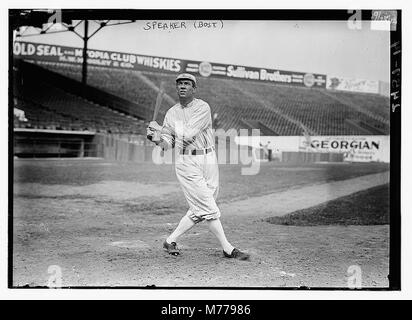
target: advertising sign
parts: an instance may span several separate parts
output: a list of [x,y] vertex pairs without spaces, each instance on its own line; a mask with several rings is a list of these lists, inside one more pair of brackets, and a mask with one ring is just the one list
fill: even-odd
[[247,145],[258,149],[266,146],[276,153],[283,152],[309,152],[332,153],[344,153],[344,161],[353,162],[384,162],[389,163],[390,159],[390,153],[389,136],[299,136],[260,136],[246,137],[238,136],[234,141],[240,145]]
[[371,93],[379,93],[379,81],[366,80],[347,78],[338,77],[334,76],[328,76],[327,81],[326,88],[332,90],[336,90],[356,92]]
[[[326,75],[298,72],[285,71],[273,69],[221,64],[204,61],[196,61],[154,56],[150,56],[102,50],[87,49],[87,60],[89,65],[125,69],[146,70],[175,73],[188,72],[203,77],[217,77],[235,79],[245,79],[282,84],[310,87],[326,88]],[[15,42],[13,50],[15,56],[23,59],[30,60],[79,64],[83,63],[83,49],[79,48],[55,45],[25,42]]]

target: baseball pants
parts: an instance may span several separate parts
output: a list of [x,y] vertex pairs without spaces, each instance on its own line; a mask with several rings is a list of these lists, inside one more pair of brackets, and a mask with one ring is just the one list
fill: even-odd
[[196,223],[206,220],[216,219],[220,217],[221,213],[216,203],[219,187],[219,174],[217,161],[215,151],[213,150],[207,154],[199,155],[179,154],[176,160],[175,171],[186,199],[189,205],[189,209],[186,215]]

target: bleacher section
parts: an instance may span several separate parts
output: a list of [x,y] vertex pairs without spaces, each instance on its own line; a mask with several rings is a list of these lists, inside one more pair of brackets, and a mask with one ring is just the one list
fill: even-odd
[[[146,107],[144,114],[145,118],[149,119],[152,115],[157,94],[156,90],[150,87],[143,82],[138,72],[133,71],[112,69],[90,66],[88,68],[88,77],[87,81],[89,85],[128,100],[142,106]],[[62,74],[80,82],[81,78],[82,67],[80,65],[76,65],[61,63],[57,64],[41,62],[41,66],[52,71]]]
[[304,88],[297,88],[285,86],[275,86],[267,84],[258,84],[250,82],[241,82],[238,87],[243,91],[248,92],[252,92],[259,98],[262,103],[299,122],[305,125],[313,132],[320,135],[350,135],[365,134],[363,130],[358,130],[354,127],[348,126],[345,120],[350,119],[362,120],[369,123],[373,120],[365,114],[348,105],[343,104],[336,100],[324,94],[325,90]]
[[22,128],[88,131],[110,133],[118,133],[145,134],[145,126],[144,121],[121,113],[106,106],[100,105],[87,100],[81,97],[70,93],[58,87],[46,78],[24,77],[24,85],[21,85],[19,89],[15,91],[16,107],[24,111],[28,122],[23,122],[15,119],[14,123],[15,127]]
[[383,124],[389,125],[390,110],[389,106],[390,104],[389,97],[385,97],[380,95],[374,94],[355,93],[332,90],[328,90],[327,92],[329,96],[334,98],[342,103],[361,109],[366,114],[377,122],[381,122]]
[[[324,90],[275,85],[252,81],[245,81],[199,77],[199,85],[197,96],[210,104],[213,113],[218,112],[219,127],[227,130],[233,128],[238,130],[244,128],[246,124],[263,128],[274,135],[302,135],[304,126],[312,135],[351,135],[374,134],[389,134],[389,102],[387,98],[374,95],[335,92],[331,93]],[[163,121],[162,116],[176,99],[176,92],[174,83],[175,75],[157,73],[110,69],[90,66],[88,70],[88,85],[97,88],[133,102],[144,107],[145,118],[150,120],[158,89],[163,80],[167,95],[162,104],[160,113],[159,122]],[[41,63],[43,67],[80,81],[81,77],[81,65]],[[100,127],[105,126],[106,118],[98,121]],[[50,103],[38,100],[38,103],[50,107]],[[62,109],[52,109],[56,112],[62,113]],[[114,119],[115,126],[119,123]],[[59,91],[57,95],[62,96]]]

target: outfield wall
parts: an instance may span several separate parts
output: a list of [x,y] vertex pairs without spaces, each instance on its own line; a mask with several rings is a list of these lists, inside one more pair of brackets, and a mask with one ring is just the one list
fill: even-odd
[[82,131],[49,130],[33,129],[15,128],[13,134],[13,154],[18,157],[25,158],[37,158],[60,157],[68,158],[71,157],[98,157],[101,151],[97,145],[93,142],[95,134],[94,132]]
[[151,161],[152,158],[153,144],[147,141],[145,137],[135,138],[137,139],[131,139],[115,135],[100,134],[96,134],[94,138],[94,143],[101,148],[100,158],[101,157],[108,160],[124,162],[140,162]]
[[[250,150],[249,155],[255,154],[255,159],[262,159],[267,150],[272,149],[272,159],[278,161],[293,161],[302,157],[299,153],[306,154],[303,162],[331,161],[364,162],[381,162],[390,163],[390,144],[389,136],[276,136],[232,136],[225,139],[216,138],[216,149],[219,163],[235,163],[240,150]],[[79,131],[39,130],[26,129],[14,129],[14,155],[20,157],[98,157],[113,161],[132,162],[143,162],[152,161],[154,145],[143,136],[113,135]]]
[[[248,137],[233,137],[222,140],[216,139],[216,150],[218,160],[220,164],[237,162],[240,150],[245,149],[249,149],[248,154],[252,157],[253,152],[257,154],[259,153],[263,155],[267,149],[272,149],[272,159],[277,161],[288,162],[382,162],[389,163],[390,157],[389,136],[315,136],[311,137],[297,136],[250,136]],[[114,136],[96,135],[94,140],[103,150],[102,157],[109,160],[142,162],[145,161],[153,161],[153,144],[146,140],[143,136],[135,141],[128,141],[125,139],[120,139]],[[163,156],[167,163],[172,163],[174,159],[173,151],[166,155],[163,154],[157,156]]]
[[354,162],[381,162],[390,163],[390,136],[296,136],[241,136],[236,138],[236,143],[249,146],[258,149],[263,149],[267,148],[272,150],[272,157],[282,158],[282,152],[292,152],[339,153],[343,154],[343,161]]

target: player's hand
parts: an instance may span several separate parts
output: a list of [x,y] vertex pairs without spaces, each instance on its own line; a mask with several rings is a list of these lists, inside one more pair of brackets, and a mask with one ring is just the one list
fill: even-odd
[[147,129],[147,133],[146,135],[147,139],[157,144],[158,143],[160,142],[161,138],[161,131],[155,130],[151,129],[153,128],[148,127]]
[[161,126],[155,121],[151,121],[149,124],[149,128],[155,131],[160,131],[162,130],[162,126]]
[[147,127],[146,132],[147,135],[150,136],[148,135],[153,135],[155,131],[156,130],[154,130],[149,127]]
[[155,133],[155,131],[148,127],[146,130],[146,136],[148,140],[152,141],[153,139],[153,137]]

